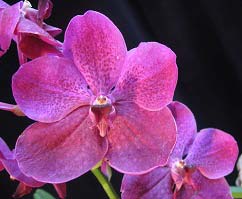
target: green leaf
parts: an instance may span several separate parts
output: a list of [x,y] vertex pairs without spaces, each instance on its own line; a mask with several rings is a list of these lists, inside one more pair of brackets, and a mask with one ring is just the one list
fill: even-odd
[[230,186],[230,187],[232,194],[233,198],[239,199],[237,198],[242,198],[242,187]]
[[55,199],[52,195],[42,189],[37,189],[34,194],[33,197],[34,195],[34,199]]

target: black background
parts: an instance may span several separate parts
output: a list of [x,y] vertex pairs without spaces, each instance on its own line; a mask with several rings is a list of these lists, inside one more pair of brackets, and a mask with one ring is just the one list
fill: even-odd
[[[54,0],[54,7],[51,18],[46,21],[50,24],[65,29],[70,19],[77,14],[81,14],[90,9],[100,11],[109,17],[118,27],[123,34],[129,49],[136,47],[141,41],[157,41],[168,46],[176,53],[179,70],[179,79],[174,99],[183,102],[194,112],[199,129],[210,127],[216,127],[232,134],[237,139],[239,146],[242,141],[242,109],[241,105],[242,71],[242,0],[186,0],[182,1],[176,0],[93,0],[81,0],[77,1],[65,0]],[[14,100],[11,93],[11,75],[17,70],[18,66],[15,44],[13,43],[10,50],[4,56],[0,58],[0,101],[14,103]],[[107,197],[100,186],[92,175],[88,173],[73,181],[68,184],[68,198],[74,199],[87,198],[93,199],[98,198],[103,199]],[[7,112],[0,111],[0,135],[12,149],[18,136],[32,121],[26,118],[19,118]],[[6,172],[0,172],[0,199],[9,199],[15,188],[17,183],[11,182]],[[121,174],[114,173],[112,181],[118,191],[121,181]],[[229,183],[233,186],[237,173],[236,171],[228,177]],[[36,7],[37,1],[32,0],[33,7]],[[45,187],[55,194],[51,186]],[[63,42],[63,34],[57,38]],[[10,4],[18,1],[6,1]],[[32,195],[24,198],[33,198]]]

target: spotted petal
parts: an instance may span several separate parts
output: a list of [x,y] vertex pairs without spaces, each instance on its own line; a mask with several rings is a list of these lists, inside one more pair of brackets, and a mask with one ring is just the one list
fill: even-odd
[[136,48],[130,51],[127,56],[121,76],[117,84],[116,88],[112,94],[116,101],[131,101],[148,110],[159,110],[161,109],[172,101],[173,95],[177,80],[177,74],[176,57],[172,50],[165,46],[161,44],[153,42],[148,42],[146,43],[142,43]]
[[238,148],[237,143],[232,136],[220,130],[216,129],[208,128],[209,129],[204,129],[199,132],[190,150],[186,159],[185,160],[188,165],[192,165],[198,168],[203,175],[211,179],[215,179],[223,177],[228,174],[232,172],[238,155]]
[[44,56],[46,57],[41,57],[25,64],[17,71],[13,77],[12,85],[13,93],[16,101],[20,108],[26,115],[32,119],[43,122],[53,122],[61,119],[80,106],[89,104],[90,100],[90,95],[88,92],[87,85],[84,79],[76,67],[70,60],[63,58],[52,56]]
[[133,103],[123,103],[115,106],[117,113],[117,115],[112,125],[108,134],[109,144],[109,150],[107,155],[110,165],[122,173],[139,174],[143,173],[157,166],[166,164],[168,158],[174,146],[176,139],[176,128],[173,116],[168,108],[165,108],[160,111],[152,112],[141,108]]
[[102,93],[107,94],[110,90],[116,83],[122,68],[123,62],[127,51],[124,39],[123,39],[122,35],[116,26],[105,16],[100,13],[93,11],[88,11],[83,15],[74,17],[71,21],[68,26],[65,34],[64,47],[64,55],[72,57],[75,63],[83,74],[86,79],[92,90],[95,94]]
[[93,124],[92,124],[91,119],[87,116],[89,112],[89,107],[81,107],[60,121],[51,124],[43,123],[36,123],[26,129],[18,139],[16,146],[16,156],[19,166],[23,173],[39,181],[49,183],[60,183],[68,181],[78,177],[88,171],[100,161],[104,156],[107,150],[107,143],[105,138],[101,138],[96,128],[91,128]]
[[173,198],[172,187],[172,180],[170,174],[170,169],[165,167],[163,168],[157,168],[150,172],[146,174],[140,175],[129,175],[125,174],[122,181],[122,185],[121,189],[122,195],[122,199],[171,199]]

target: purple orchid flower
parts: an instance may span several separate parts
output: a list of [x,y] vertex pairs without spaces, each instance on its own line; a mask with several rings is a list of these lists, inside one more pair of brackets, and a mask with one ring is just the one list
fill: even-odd
[[11,40],[14,39],[17,44],[18,51],[20,63],[21,65],[27,61],[27,58],[32,59],[43,55],[50,54],[54,54],[61,55],[60,48],[63,45],[58,41],[53,38],[53,37],[59,34],[62,31],[58,28],[46,24],[42,21],[49,17],[51,13],[52,8],[52,4],[50,0],[39,0],[39,10],[32,9],[30,3],[27,1],[21,1],[11,6],[0,0],[0,48],[1,46],[0,57],[7,51],[10,46]]
[[32,119],[39,121],[26,129],[18,139],[16,146],[16,157],[21,170],[27,175],[44,182],[57,183],[68,181],[77,177],[88,171],[101,160],[108,161],[109,165],[121,172],[132,173],[143,173],[158,165],[165,165],[176,140],[176,126],[172,114],[166,106],[172,99],[177,80],[176,56],[170,49],[161,44],[153,42],[142,43],[137,47],[127,52],[125,42],[119,30],[106,16],[94,11],[89,11],[83,15],[74,17],[69,24],[65,33],[64,48],[64,57],[52,56],[44,56],[22,65],[13,77],[12,86],[15,99],[22,112]]
[[[19,168],[17,162],[15,158],[14,151],[15,150],[11,151],[10,150],[4,141],[0,137],[0,171],[4,169],[9,173],[11,179],[20,181],[15,193],[13,195],[14,198],[18,198],[22,197],[27,194],[29,194],[32,190],[32,188],[40,187],[44,185],[45,183],[37,181],[31,177],[29,177],[23,174]],[[65,182],[60,184],[53,184],[60,198],[64,199],[66,195],[66,186]]]
[[144,175],[124,175],[121,188],[122,194],[122,199],[177,199],[186,199],[190,198],[197,199],[212,199],[216,198],[227,199],[232,199],[229,186],[224,177],[226,175],[232,172],[238,153],[238,147],[236,142],[232,136],[218,129],[204,129],[197,133],[196,132],[196,123],[192,112],[184,105],[178,102],[174,102],[169,105],[177,124],[178,131],[177,142],[166,166],[164,167],[159,167]]

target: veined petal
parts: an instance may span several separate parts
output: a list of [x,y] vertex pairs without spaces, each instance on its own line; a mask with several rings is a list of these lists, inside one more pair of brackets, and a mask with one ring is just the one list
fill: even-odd
[[237,143],[232,136],[220,130],[216,129],[208,128],[209,129],[204,129],[199,132],[192,146],[189,151],[188,155],[185,161],[188,165],[192,165],[199,169],[202,174],[207,177],[211,179],[215,179],[223,177],[228,174],[232,172],[238,155],[238,148]]
[[49,124],[45,123],[35,123],[24,131],[22,135],[18,138],[16,146],[16,158],[20,168],[26,175],[30,176],[39,181],[49,183],[62,183],[78,177],[89,170],[101,160],[102,160],[107,150],[107,143],[106,139],[99,136],[99,132],[96,128],[92,128],[92,124],[91,120],[88,116],[89,111],[89,107],[80,107],[78,110],[74,111],[69,115],[63,119],[57,122]]
[[191,146],[192,142],[193,142],[197,132],[196,122],[193,114],[188,107],[183,104],[179,102],[172,102],[172,103],[168,105],[168,107],[171,111],[176,122],[177,128],[177,139],[175,147],[170,157],[171,162],[176,159],[177,161],[177,159],[181,160],[183,155],[186,155],[189,147]]
[[[20,14],[20,10],[21,2],[19,2],[11,6],[9,6],[5,8],[0,11],[0,52],[0,57],[7,51],[10,46],[14,33],[14,31],[19,20]],[[3,5],[4,7],[4,4]]]
[[225,179],[226,178],[212,179],[212,180],[205,177],[198,172],[195,172],[192,177],[194,182],[193,186],[186,184],[184,184],[180,191],[176,194],[176,199],[190,199],[188,198],[197,199],[232,199],[232,197],[229,186]]
[[125,62],[124,67],[119,80],[115,89],[112,94],[116,101],[122,100],[123,101],[131,101],[148,110],[159,110],[161,109],[172,101],[173,95],[177,80],[177,76],[176,55],[167,47],[161,44],[153,42],[148,42],[146,43],[141,43],[137,48],[133,49],[129,52]]
[[159,111],[152,112],[141,108],[133,103],[123,103],[115,106],[117,113],[115,120],[113,122],[107,135],[109,142],[109,149],[106,157],[109,161],[110,165],[122,173],[137,174],[144,173],[159,165],[165,165],[170,154],[174,146],[176,139],[176,127],[174,119],[170,111],[167,107]]
[[81,74],[73,63],[68,59],[55,56],[45,56],[36,59],[21,66],[20,68],[13,77],[12,84],[13,94],[17,103],[22,111],[30,118],[42,122],[53,122],[61,119],[80,106],[90,104],[90,95],[85,81]]
[[122,181],[121,191],[122,193],[122,199],[173,199],[172,186],[172,179],[170,175],[170,169],[165,167],[161,168],[159,167],[146,174],[140,175],[129,175],[125,174]]
[[88,11],[83,15],[74,17],[70,22],[65,33],[64,48],[64,54],[73,58],[74,62],[82,73],[93,92],[96,95],[101,93],[108,94],[113,86],[115,86],[116,83],[120,74],[127,51],[124,39],[123,39],[122,35],[118,29],[107,17],[100,13],[93,11]]

